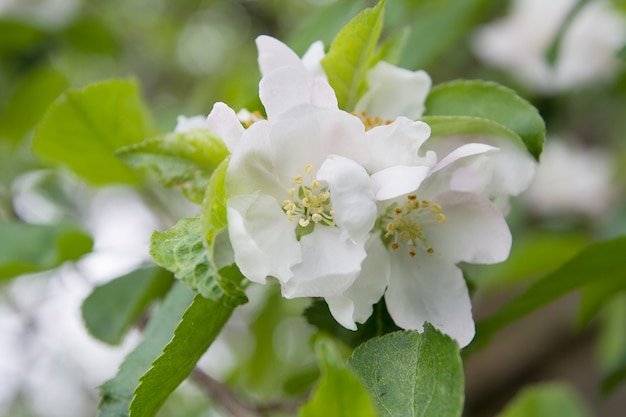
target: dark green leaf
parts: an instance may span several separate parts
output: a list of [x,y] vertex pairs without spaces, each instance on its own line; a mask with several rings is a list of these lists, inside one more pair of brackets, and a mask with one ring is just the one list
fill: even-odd
[[477,323],[477,334],[471,346],[475,348],[481,348],[499,330],[508,324],[524,316],[574,290],[596,282],[603,282],[609,285],[623,280],[626,275],[626,264],[623,259],[626,252],[626,236],[614,239],[600,242],[589,246],[562,266],[535,283],[522,294],[505,305],[493,315]]
[[82,314],[86,327],[92,335],[100,340],[113,345],[119,344],[126,333],[144,310],[156,299],[162,297],[170,288],[173,282],[171,273],[157,267],[151,267],[137,270],[113,280],[95,288],[82,304]]
[[43,31],[29,24],[15,20],[0,20],[0,32],[3,36],[0,36],[0,55],[10,55],[18,53],[23,53],[34,47],[38,43],[46,39],[47,34]]
[[626,61],[626,44],[618,53],[618,57],[624,61]]
[[520,97],[512,90],[492,82],[476,81],[454,81],[447,83],[441,84],[433,88],[426,100],[426,107],[425,116],[466,116],[487,119],[504,126],[520,136],[529,152],[538,160],[543,149],[546,131],[544,122],[535,108],[528,102]]
[[0,280],[14,277],[21,274],[42,271],[56,267],[67,261],[73,261],[90,252],[93,246],[93,241],[90,236],[76,226],[66,222],[50,225],[31,224],[18,222],[11,223],[0,223]]
[[113,55],[119,50],[119,45],[108,26],[98,17],[94,15],[84,15],[72,22],[63,32],[63,37],[68,41],[72,48],[87,54],[98,54]]
[[100,185],[112,183],[137,183],[140,178],[135,172],[116,157],[113,153],[119,148],[138,143],[150,135],[146,110],[135,82],[127,80],[113,80],[90,85],[81,90],[71,90],[66,92],[49,107],[35,133],[33,149],[43,159],[63,164],[80,176],[93,184]]
[[322,370],[321,380],[311,400],[300,409],[300,417],[378,417],[371,400],[366,390],[360,381],[346,366],[343,359],[336,348],[330,340],[320,339],[316,344],[316,355]]
[[24,137],[37,123],[50,103],[67,88],[67,79],[59,72],[53,69],[46,68],[36,70],[24,75],[9,101],[6,108],[0,115],[0,140],[7,140],[13,143],[21,141]]
[[350,347],[354,348],[374,337],[401,330],[393,321],[386,308],[384,297],[379,302],[374,305],[372,314],[364,324],[358,324],[358,329],[354,331],[349,330],[340,325],[332,316],[326,302],[322,299],[315,299],[311,305],[304,311],[304,315],[309,323]]
[[557,416],[580,417],[590,417],[591,415],[587,408],[575,391],[574,391],[567,385],[555,383],[543,383],[525,389],[518,394],[514,399],[498,417],[552,417]]
[[358,375],[365,384],[370,394],[374,398],[380,416],[385,417],[429,416],[446,417],[458,417],[462,414],[464,396],[463,385],[463,370],[458,345],[454,340],[436,330],[433,326],[427,323],[423,334],[413,331],[406,331],[391,333],[384,336],[372,339],[356,349],[348,360],[348,367]]
[[578,0],[570,9],[566,16],[562,20],[554,38],[547,51],[546,55],[546,59],[549,65],[553,67],[555,66],[559,55],[563,39],[570,27],[572,22],[588,2],[590,0]]
[[139,378],[149,370],[152,362],[161,354],[164,347],[170,340],[183,314],[192,302],[196,293],[184,285],[177,283],[173,287],[150,320],[145,330],[143,340],[124,360],[114,378],[108,381],[100,387],[101,398],[98,417],[127,417],[129,413],[129,408],[135,388],[138,384]]
[[365,9],[342,28],[332,43],[328,52],[321,62],[330,83],[336,94],[340,108],[349,111],[353,110],[359,98],[366,89],[365,75],[373,64],[374,51],[382,29],[385,0],[381,0],[374,8]]
[[428,124],[432,129],[431,134],[432,137],[442,137],[456,135],[481,135],[505,137],[524,145],[520,136],[505,126],[491,120],[483,118],[467,116],[425,116],[420,119]]
[[152,364],[150,370],[141,377],[130,406],[130,416],[145,417],[153,417],[167,398],[189,374],[197,362],[215,339],[230,316],[234,308],[219,301],[209,300],[198,294],[194,299],[192,304],[185,312],[181,321],[174,332],[174,336],[164,349],[162,354]]

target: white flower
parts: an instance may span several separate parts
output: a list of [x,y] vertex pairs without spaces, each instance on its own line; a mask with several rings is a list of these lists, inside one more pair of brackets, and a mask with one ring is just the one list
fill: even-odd
[[583,84],[610,77],[614,74],[619,62],[615,56],[626,40],[626,20],[616,11],[611,9],[609,2],[602,0],[590,2],[581,9],[569,26],[562,40],[557,61],[554,67],[550,66],[546,59],[546,54],[568,12],[575,6],[577,0],[515,0],[510,14],[504,18],[487,25],[478,31],[474,38],[474,50],[478,57],[488,64],[508,70],[530,89],[545,93],[555,93]]
[[208,125],[205,116],[199,115],[188,117],[181,115],[177,117],[177,124],[175,128],[174,132],[179,133],[183,133],[188,132],[192,130],[202,128],[207,129]]
[[547,141],[545,149],[542,155],[542,162],[539,166],[534,180],[528,190],[522,195],[522,199],[531,211],[541,215],[583,214],[590,217],[594,217],[606,212],[615,196],[616,191],[611,181],[614,169],[614,162],[606,152],[595,148],[583,148],[556,138],[552,138]]
[[369,175],[358,161],[363,159],[364,128],[357,118],[343,111],[322,108],[304,104],[291,109],[275,119],[256,122],[243,132],[235,149],[226,175],[227,207],[229,234],[237,264],[244,275],[252,281],[262,283],[271,275],[282,283],[283,295],[287,297],[323,296],[338,294],[350,285],[361,269],[361,263],[366,255],[364,247],[376,218],[376,205]]
[[[467,345],[473,337],[474,331],[470,299],[461,270],[455,265],[459,262],[494,263],[506,259],[510,250],[511,236],[503,215],[487,197],[477,192],[455,191],[451,186],[450,178],[466,161],[477,157],[494,158],[500,150],[487,144],[471,143],[460,146],[438,161],[433,151],[419,153],[430,133],[426,125],[399,116],[393,124],[376,127],[368,131],[368,151],[373,152],[401,137],[402,146],[390,146],[383,162],[374,155],[365,166],[376,171],[372,176],[379,206],[378,231],[372,234],[366,246],[367,254],[361,273],[354,282],[343,294],[326,298],[332,314],[344,327],[356,329],[355,322],[364,322],[372,312],[372,305],[384,294],[389,313],[398,326],[409,329],[422,329],[425,321],[429,322],[458,341],[461,346]],[[406,133],[417,128],[422,128],[422,135]],[[401,165],[393,164],[395,160],[402,161]]]

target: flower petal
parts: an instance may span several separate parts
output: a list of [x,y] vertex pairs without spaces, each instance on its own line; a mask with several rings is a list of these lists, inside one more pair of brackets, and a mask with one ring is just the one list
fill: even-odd
[[206,119],[206,126],[223,141],[231,153],[232,153],[237,146],[241,137],[245,130],[233,109],[221,102],[214,103],[214,105],[212,110]]
[[358,244],[340,238],[341,230],[336,227],[318,225],[313,232],[301,238],[300,243],[302,250],[302,262],[292,268],[294,276],[282,285],[282,293],[285,298],[308,297],[326,297],[341,294],[346,288],[350,286],[361,270],[361,264],[366,255],[363,243]]
[[460,269],[450,262],[437,256],[437,254],[419,253],[414,257],[410,257],[405,252],[398,251],[391,253],[391,275],[385,298],[388,310],[395,323],[402,328],[422,330],[425,322],[429,322],[438,329],[456,339],[461,347],[466,346],[472,339],[475,333],[471,310],[471,304],[467,288]]
[[268,276],[273,276],[283,283],[293,276],[292,267],[301,261],[301,255],[300,246],[296,239],[294,223],[288,221],[286,216],[276,200],[269,196],[258,193],[236,196],[228,200],[227,214],[229,227],[229,237],[234,250],[235,260],[244,276],[253,282],[265,283]]
[[512,240],[510,231],[502,214],[486,197],[473,193],[453,192],[442,193],[433,199],[441,206],[446,220],[442,223],[435,223],[423,224],[425,236],[427,240],[426,244],[434,248],[435,252],[441,254],[453,263],[463,261],[473,263],[494,263],[503,261],[508,257]]
[[207,129],[206,117],[199,115],[188,117],[181,115],[177,117],[177,124],[175,128],[174,132],[179,133],[187,132],[199,128]]
[[369,89],[359,101],[356,106],[357,111],[366,110],[369,115],[378,116],[384,119],[394,119],[399,116],[404,116],[410,119],[416,119],[422,116],[424,109],[424,102],[431,86],[431,79],[425,71],[410,71],[381,61],[368,71],[366,76]]
[[316,41],[311,45],[302,57],[302,62],[309,72],[315,77],[321,77],[326,80],[326,75],[321,64],[321,60],[325,57],[324,45],[322,41]]
[[375,196],[376,200],[381,201],[392,199],[415,191],[428,176],[431,169],[427,166],[394,166],[375,173],[371,177],[373,184]]
[[304,70],[304,65],[296,53],[291,50],[287,45],[275,38],[265,35],[261,35],[256,38],[256,43],[258,50],[258,61],[261,73],[264,76],[277,69],[284,66],[291,66],[300,67]]
[[431,132],[430,126],[423,122],[419,121],[413,121],[404,117],[398,117],[394,122],[388,125],[383,125],[372,128],[366,134],[367,138],[366,147],[370,155],[370,159],[366,167],[370,172],[374,172],[397,165],[428,165],[433,166],[436,161],[436,155],[432,152],[425,153],[424,156],[420,155],[420,148],[429,137]]
[[374,304],[379,301],[387,286],[390,272],[390,264],[389,253],[382,243],[379,234],[371,235],[366,247],[367,256],[363,262],[361,272],[353,284],[340,295],[326,297],[326,301],[333,316],[342,326],[352,330],[356,330],[356,322],[363,323],[371,316]]
[[369,176],[363,167],[350,159],[336,155],[331,155],[324,161],[317,174],[318,180],[327,182],[330,190],[335,224],[343,230],[342,238],[348,238],[355,242],[361,242],[366,239],[374,225],[377,215],[377,211],[372,184]]
[[478,143],[469,143],[461,146],[455,149],[439,161],[433,169],[433,173],[453,163],[459,159],[469,156],[472,156],[485,153],[494,150],[498,150],[498,148],[486,144]]

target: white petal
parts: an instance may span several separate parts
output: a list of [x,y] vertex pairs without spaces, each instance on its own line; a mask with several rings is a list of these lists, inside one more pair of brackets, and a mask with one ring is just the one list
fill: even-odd
[[503,261],[508,257],[511,245],[511,233],[501,212],[486,198],[477,194],[458,192],[447,192],[435,197],[434,202],[440,204],[446,219],[444,223],[432,223],[423,225],[427,245],[433,247],[435,251],[454,263],[461,261],[473,263],[494,263]]
[[321,77],[316,77],[312,79],[310,94],[310,103],[317,106],[332,109],[338,109],[338,103],[335,92],[331,86],[330,86],[325,78]]
[[469,156],[472,156],[485,153],[494,150],[498,150],[498,148],[486,144],[478,143],[469,143],[461,146],[455,149],[439,161],[433,169],[433,173],[453,163],[459,159]]
[[311,102],[312,77],[303,67],[291,66],[284,66],[276,69],[262,78],[259,84],[259,96],[265,108],[269,120],[271,120],[279,116],[287,110],[297,105]]
[[341,294],[354,280],[361,270],[361,264],[366,255],[364,243],[358,244],[340,238],[341,231],[338,227],[316,226],[314,232],[301,237],[300,244],[302,251],[302,262],[292,268],[294,276],[282,285],[282,293],[285,298],[308,297],[326,297]]
[[212,110],[206,119],[206,126],[224,142],[231,153],[232,153],[237,146],[242,135],[245,129],[243,127],[236,113],[228,106],[221,102],[214,103],[214,105]]
[[206,121],[206,117],[199,115],[194,116],[190,117],[182,116],[182,115],[177,117],[177,124],[174,131],[178,133],[188,132],[194,129],[200,128],[204,128],[204,129],[208,128]]
[[321,65],[321,61],[325,55],[324,46],[322,41],[315,41],[309,48],[302,57],[302,62],[309,72],[315,77],[321,77],[325,79],[326,77],[325,73]]
[[429,137],[431,132],[430,126],[423,122],[419,121],[413,121],[404,117],[398,117],[394,122],[388,125],[383,125],[370,129],[367,133],[366,147],[371,157],[366,168],[371,172],[374,172],[397,165],[434,165],[436,161],[436,156],[433,152],[420,155],[420,148]]
[[240,195],[229,199],[227,210],[229,236],[234,252],[236,262],[244,276],[254,282],[265,283],[267,276],[274,276],[283,283],[293,277],[292,267],[301,261],[300,246],[296,239],[295,230],[295,224],[289,221],[277,201],[273,198],[259,193],[247,195]]
[[272,37],[265,35],[261,35],[256,38],[256,44],[259,52],[258,61],[261,73],[264,76],[276,69],[285,66],[294,66],[304,68],[304,66],[296,53],[292,51],[289,47],[280,41]]
[[363,167],[350,159],[336,155],[331,155],[324,161],[317,174],[317,179],[328,183],[331,195],[331,201],[334,212],[334,220],[336,224],[344,233],[341,238],[348,238],[355,242],[361,242],[366,239],[374,225],[377,215],[377,211],[372,184],[369,176]]
[[363,262],[361,272],[351,286],[341,295],[326,297],[326,301],[333,316],[342,326],[352,330],[356,330],[356,322],[363,323],[372,315],[373,305],[379,301],[387,285],[390,272],[390,264],[389,253],[384,246],[378,234],[371,236],[366,246],[367,256]]
[[471,310],[471,304],[467,288],[460,269],[448,261],[438,257],[436,254],[418,253],[415,257],[411,257],[401,250],[392,252],[391,275],[385,298],[388,310],[395,323],[402,328],[422,330],[425,322],[429,322],[438,329],[456,339],[461,347],[466,346],[472,339],[475,333]]
[[392,199],[415,191],[428,176],[431,169],[427,166],[394,166],[375,173],[371,177],[373,183],[376,200],[381,201]]
[[366,110],[369,115],[378,116],[384,119],[394,119],[399,116],[404,116],[410,119],[416,119],[422,116],[424,109],[424,102],[431,86],[431,80],[427,73],[423,71],[413,72],[381,61],[372,68],[366,75],[368,87],[368,92],[357,102],[356,111]]

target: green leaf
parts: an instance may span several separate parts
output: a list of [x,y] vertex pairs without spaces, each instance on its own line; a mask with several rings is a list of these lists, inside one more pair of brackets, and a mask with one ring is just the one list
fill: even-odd
[[610,302],[613,298],[626,290],[626,279],[602,279],[602,280],[591,282],[582,288],[581,300],[577,320],[578,327],[582,328],[588,324],[592,318]]
[[189,374],[197,362],[215,339],[230,316],[234,307],[221,302],[207,299],[198,294],[191,305],[185,312],[181,321],[174,332],[174,336],[164,349],[162,354],[152,364],[150,370],[141,377],[130,406],[130,417],[153,417],[167,398]]
[[580,417],[591,417],[591,414],[576,392],[566,385],[558,383],[542,383],[522,390],[498,417],[552,417],[557,416]]
[[607,305],[600,317],[599,324],[599,332],[597,337],[596,350],[598,362],[602,370],[603,378],[601,386],[601,392],[605,397],[609,395],[626,380],[626,293],[621,293]]
[[135,388],[138,384],[139,378],[149,370],[152,362],[162,353],[163,348],[170,340],[183,314],[192,302],[195,294],[192,290],[177,282],[156,310],[145,329],[143,339],[140,343],[123,361],[115,377],[103,384],[100,388],[101,400],[99,407],[98,417],[127,417],[129,413],[129,408]]
[[461,417],[463,406],[463,370],[458,345],[454,340],[438,331],[431,325],[427,323],[423,333],[412,331],[395,332],[381,337],[372,339],[356,349],[348,360],[348,365],[363,381],[374,399],[381,417],[433,416],[442,417]]
[[231,156],[227,156],[214,171],[211,177],[205,193],[205,197],[202,204],[201,219],[202,233],[208,246],[212,245],[213,240],[218,233],[227,227],[226,193],[225,190],[225,179],[226,173]]
[[0,56],[24,53],[35,47],[38,43],[44,41],[48,35],[43,31],[27,23],[14,20],[0,20],[0,32],[2,35],[0,38]]
[[517,142],[523,146],[525,146],[520,136],[516,133],[505,126],[491,120],[479,117],[465,116],[425,116],[420,119],[431,127],[431,138],[458,135],[480,135],[504,137]]
[[626,275],[626,264],[623,259],[626,252],[626,236],[615,239],[604,241],[590,245],[573,258],[560,267],[532,285],[523,293],[505,305],[491,316],[477,323],[476,337],[470,346],[474,348],[480,348],[485,345],[496,332],[510,323],[526,315],[572,291],[593,283],[602,282],[610,285],[623,280]]
[[67,78],[55,69],[45,68],[33,71],[21,77],[19,84],[9,100],[4,111],[0,115],[0,140],[7,140],[13,143],[21,141],[24,137],[36,124],[52,101],[67,88]]
[[433,88],[426,100],[426,107],[425,116],[467,116],[487,119],[504,126],[521,137],[529,152],[538,160],[543,148],[546,132],[545,124],[535,107],[520,97],[512,90],[492,82],[476,81],[455,81],[441,84]]
[[353,110],[359,98],[366,89],[365,75],[374,63],[372,59],[382,29],[385,0],[381,0],[375,7],[364,10],[349,22],[338,34],[332,43],[328,52],[321,62],[329,81],[337,96],[339,108],[349,111]]
[[213,170],[224,160],[229,153],[224,143],[207,129],[195,129],[187,132],[171,133],[147,140],[135,145],[128,146],[117,151],[115,154],[135,168],[148,168],[155,172],[162,184],[169,187],[174,186],[179,187],[185,196],[190,200],[196,203],[201,204]]
[[82,315],[86,326],[91,335],[108,344],[115,345],[120,343],[126,333],[144,310],[156,299],[162,297],[170,288],[173,282],[171,273],[157,267],[150,267],[137,270],[108,282],[95,288],[82,304]]
[[128,80],[113,80],[90,85],[81,90],[71,90],[66,92],[49,107],[35,132],[33,149],[43,159],[63,164],[86,180],[96,185],[102,185],[112,183],[137,183],[140,178],[133,170],[117,158],[113,153],[119,148],[138,143],[150,135],[148,117],[135,82]]
[[373,58],[372,59],[372,65],[380,61],[384,61],[395,65],[400,59],[406,46],[411,31],[409,27],[403,27],[379,45]]
[[[244,278],[238,273],[238,268],[232,267],[234,260],[228,256],[228,249],[230,245],[227,234],[221,234],[223,240],[217,246],[220,250],[225,249],[226,254],[219,256],[215,259],[215,254],[210,252],[205,246],[200,223],[200,216],[190,218],[181,219],[174,227],[164,232],[155,231],[152,235],[150,253],[156,263],[171,272],[184,283],[194,289],[207,298],[214,300],[221,300],[224,296],[226,301],[234,306],[245,303],[247,299],[243,290],[241,282]],[[213,252],[217,248],[213,247]]]
[[73,261],[90,252],[93,246],[92,238],[76,226],[67,222],[50,225],[32,224],[17,222],[10,223],[0,223],[0,280],[12,278],[21,274],[43,271],[54,268],[67,261]]
[[618,56],[621,60],[626,61],[626,45],[623,47],[622,47],[618,53]]
[[387,310],[384,297],[379,302],[374,305],[372,314],[365,323],[357,325],[358,329],[354,331],[349,330],[340,325],[332,316],[326,302],[322,299],[315,299],[311,305],[304,312],[304,316],[309,323],[350,347],[355,348],[361,344],[374,337],[401,330],[393,321]]
[[365,388],[360,381],[346,366],[337,349],[330,340],[320,339],[316,344],[316,355],[322,370],[320,382],[311,400],[300,409],[299,417],[377,417],[370,397]]

